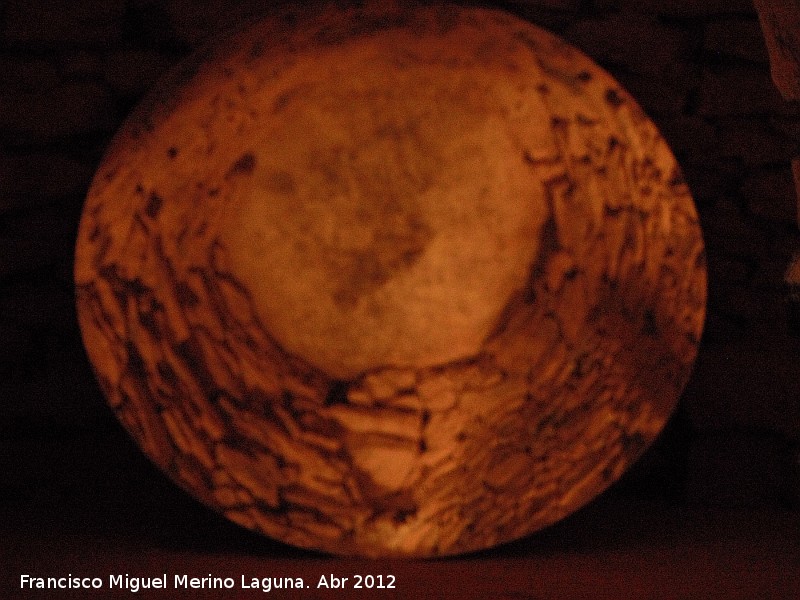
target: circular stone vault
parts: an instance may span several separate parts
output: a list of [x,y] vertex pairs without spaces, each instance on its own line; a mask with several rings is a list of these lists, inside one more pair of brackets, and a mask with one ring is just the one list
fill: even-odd
[[406,7],[367,3],[363,8],[285,9],[221,38],[172,72],[132,113],[109,147],[88,194],[79,232],[75,271],[79,320],[87,350],[109,404],[145,453],[181,487],[237,523],[293,545],[341,554],[435,556],[482,549],[529,534],[575,511],[619,478],[660,432],[688,378],[701,335],[706,293],[704,251],[696,211],[675,159],[654,125],[616,81],[581,53],[542,29],[503,12],[454,6]]

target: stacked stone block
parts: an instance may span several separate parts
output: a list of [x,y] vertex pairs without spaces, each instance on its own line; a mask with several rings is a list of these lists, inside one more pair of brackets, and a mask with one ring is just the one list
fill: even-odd
[[[787,325],[783,274],[792,254],[800,249],[790,158],[800,154],[800,106],[783,101],[770,79],[768,61],[757,17],[749,0],[520,0],[482,4],[504,8],[556,32],[594,58],[626,86],[660,127],[681,162],[697,203],[707,244],[709,287],[707,327],[695,372],[673,421],[657,444],[619,486],[620,490],[669,496],[671,500],[722,506],[797,507],[800,502],[800,342]],[[82,202],[93,172],[111,136],[129,111],[163,72],[220,30],[262,11],[263,2],[116,0],[6,0],[0,12],[0,342],[0,444],[30,444],[30,436],[56,431],[75,440],[96,430],[111,431],[117,427],[100,394],[82,348],[72,300],[72,250]]]

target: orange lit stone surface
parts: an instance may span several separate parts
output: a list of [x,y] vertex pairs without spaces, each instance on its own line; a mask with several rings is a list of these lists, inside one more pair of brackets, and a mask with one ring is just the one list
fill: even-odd
[[624,90],[589,59],[547,32],[502,12],[454,7],[403,9],[370,6],[271,16],[220,40],[170,75],[133,113],[108,149],[88,195],[79,233],[75,272],[80,322],[87,350],[111,407],[147,455],[186,490],[237,523],[289,543],[339,554],[437,556],[482,549],[529,534],[578,509],[615,481],[659,433],[686,383],[701,335],[706,293],[704,250],[694,206],[675,159],[652,123]]

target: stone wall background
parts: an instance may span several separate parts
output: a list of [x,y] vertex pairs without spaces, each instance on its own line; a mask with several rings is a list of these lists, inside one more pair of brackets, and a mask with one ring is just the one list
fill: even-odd
[[[520,0],[480,4],[504,7],[559,34],[594,58],[629,89],[661,128],[683,166],[701,215],[708,251],[709,297],[707,325],[695,372],[674,417],[657,443],[612,493],[629,493],[678,504],[797,510],[800,506],[800,334],[788,325],[782,277],[793,251],[800,250],[797,214],[789,159],[800,154],[800,107],[783,101],[770,80],[767,55],[756,14],[749,0]],[[263,1],[247,0],[233,4],[218,0],[6,0],[0,7],[0,460],[6,460],[0,500],[41,503],[41,493],[91,498],[94,492],[74,490],[77,485],[118,486],[122,493],[152,498],[107,470],[125,470],[107,456],[130,455],[135,469],[137,453],[105,405],[84,354],[73,308],[72,251],[83,198],[104,149],[124,117],[160,75],[216,31],[263,10]],[[47,467],[56,458],[74,469],[66,474]]]

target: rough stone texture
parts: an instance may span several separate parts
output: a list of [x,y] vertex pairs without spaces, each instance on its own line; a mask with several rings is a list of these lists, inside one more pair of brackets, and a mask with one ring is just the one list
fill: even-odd
[[[166,87],[122,128],[94,181],[84,212],[76,257],[79,317],[90,357],[110,403],[145,452],[172,477],[234,521],[292,544],[346,554],[433,556],[486,548],[548,525],[605,488],[655,438],[689,373],[705,307],[705,258],[693,205],[676,162],[650,121],[614,80],[562,42],[520,21],[472,10],[379,13],[365,12],[327,14],[291,31],[275,50],[251,50],[256,40],[276,38],[273,22],[258,23],[180,86],[174,104]],[[263,142],[265,127],[284,143],[279,152]],[[275,83],[250,93],[247,86],[263,78]],[[348,78],[328,78],[347,59]],[[306,52],[321,66],[305,71]],[[387,87],[386,70],[398,80]],[[197,154],[211,157],[198,168]]]
[[[736,435],[714,435],[716,429],[734,427],[749,439],[780,433],[795,440],[800,436],[800,385],[796,377],[798,349],[784,339],[787,329],[780,292],[787,263],[800,237],[786,222],[787,199],[777,199],[780,209],[765,207],[757,218],[743,200],[739,189],[746,180],[752,194],[758,195],[759,168],[765,164],[776,166],[788,143],[800,141],[800,117],[796,106],[778,102],[763,60],[763,42],[755,36],[756,16],[750,0],[596,0],[592,3],[569,0],[530,0],[503,4],[539,24],[562,31],[578,23],[618,24],[607,44],[612,49],[628,34],[625,17],[630,17],[634,38],[644,22],[659,24],[644,52],[660,55],[661,33],[678,31],[689,39],[688,56],[675,56],[676,68],[687,76],[661,78],[630,73],[628,67],[608,65],[654,118],[679,157],[700,211],[709,257],[710,305],[699,362],[683,400],[696,441],[707,440],[704,451],[740,456]],[[0,362],[0,399],[13,399],[14,417],[48,433],[58,425],[64,440],[82,439],[82,430],[99,422],[112,429],[86,362],[73,359],[82,353],[73,322],[61,317],[70,309],[72,236],[58,231],[73,222],[87,183],[87,169],[94,168],[107,141],[97,132],[97,109],[86,108],[86,93],[114,103],[98,112],[111,119],[101,129],[114,130],[139,93],[158,69],[132,64],[129,75],[121,58],[129,51],[159,62],[162,55],[177,61],[189,47],[231,21],[228,12],[215,16],[211,2],[159,2],[155,0],[129,0],[125,19],[120,19],[122,2],[37,2],[10,0],[1,8],[0,37],[4,49],[0,59],[0,103],[25,123],[44,113],[78,112],[85,115],[66,128],[78,136],[96,136],[90,142],[70,138],[65,148],[61,117],[47,114],[24,135],[10,117],[0,116],[8,127],[0,133],[4,145],[25,143],[23,150],[0,154],[0,212],[14,209],[16,222],[31,216],[29,231],[17,227],[13,236],[0,226],[0,319],[11,332],[0,341],[19,336],[21,352],[6,352]],[[697,450],[687,462],[660,463],[658,446],[653,460],[646,461],[637,481],[683,480],[685,465],[704,458]],[[775,445],[742,442],[754,458],[739,462],[752,481],[758,481],[760,456],[774,452]],[[60,189],[73,196],[43,224],[31,208],[53,203]],[[28,337],[52,328],[59,332],[45,356],[45,346]],[[694,477],[692,497],[699,502],[713,494],[701,477]],[[47,461],[29,465],[28,480],[49,477]],[[800,498],[800,465],[796,448],[785,455],[795,460],[795,497]],[[67,81],[78,81],[79,93],[63,96],[53,91]],[[100,469],[86,480],[110,487],[106,472]],[[146,515],[157,515],[161,508],[152,498]],[[118,61],[109,74],[117,83],[102,82],[109,64]],[[760,491],[749,496],[756,504],[771,495]],[[711,81],[700,82],[701,73],[716,73]],[[114,452],[117,444],[103,446],[100,454]],[[9,414],[3,411],[0,422],[9,423]],[[689,451],[682,436],[676,442]],[[75,389],[70,377],[81,379]],[[86,491],[87,505],[95,495]]]
[[698,70],[688,61],[692,43],[690,32],[677,26],[661,24],[653,15],[622,13],[613,13],[602,17],[586,17],[567,26],[562,33],[565,38],[607,67],[613,70],[620,81],[646,109],[649,114],[660,116],[675,116],[683,114],[691,91],[698,85]]

